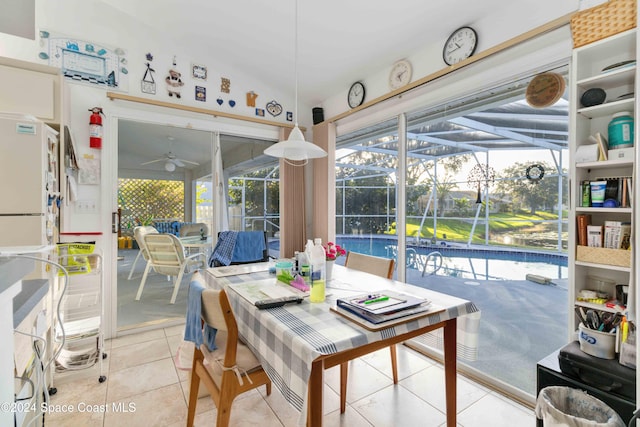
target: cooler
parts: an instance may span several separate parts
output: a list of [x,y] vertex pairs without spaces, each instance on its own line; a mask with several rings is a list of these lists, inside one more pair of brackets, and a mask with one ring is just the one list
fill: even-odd
[[586,353],[581,350],[578,341],[574,341],[563,347],[559,352],[558,357],[560,369],[565,375],[579,380],[584,383],[609,393],[616,394],[624,398],[635,400],[636,396],[636,374],[635,370],[624,366],[619,363],[617,359],[604,359],[592,356]]

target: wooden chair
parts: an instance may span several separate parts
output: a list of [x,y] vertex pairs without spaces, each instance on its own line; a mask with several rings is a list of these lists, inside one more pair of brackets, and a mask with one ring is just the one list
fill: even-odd
[[[384,278],[391,279],[394,271],[395,261],[392,259],[383,258],[349,251],[346,256],[345,267],[367,272]],[[340,364],[340,407],[341,413],[344,413],[346,408],[346,400],[348,373],[348,362]],[[390,346],[391,359],[393,380],[394,384],[398,384],[397,363],[397,357],[396,344]]]
[[184,273],[191,273],[197,269],[206,267],[206,256],[202,253],[197,253],[192,255],[186,256],[184,247],[178,238],[172,234],[165,234],[161,233],[157,234],[144,234],[143,241],[149,258],[136,296],[134,300],[140,300],[148,274],[151,268],[159,274],[170,276],[176,276],[173,293],[169,303],[174,304]]
[[217,347],[214,351],[210,352],[205,344],[195,349],[192,366],[188,408],[187,427],[193,426],[198,396],[199,384],[202,379],[217,408],[216,427],[225,427],[229,425],[232,403],[236,396],[262,385],[266,386],[267,395],[271,395],[271,382],[259,361],[248,347],[239,341],[237,324],[227,296],[224,290],[205,289],[202,293],[202,318],[208,325],[217,329],[215,342]]
[[158,230],[151,226],[136,226],[133,231],[134,233],[134,238],[139,248],[139,251],[135,258],[133,263],[129,274],[127,280],[131,280],[136,265],[138,260],[141,256],[148,263],[148,254],[144,245],[143,236],[147,234],[157,234]]

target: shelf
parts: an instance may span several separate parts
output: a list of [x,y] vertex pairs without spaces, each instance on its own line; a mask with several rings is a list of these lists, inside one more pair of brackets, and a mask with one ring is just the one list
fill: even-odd
[[580,306],[586,308],[593,309],[606,312],[615,313],[620,313],[624,314],[624,311],[623,311],[613,308],[606,307],[604,304],[600,304],[590,303],[589,302],[576,300],[575,302],[575,306]]
[[596,268],[607,270],[626,272],[628,273],[632,271],[630,267],[624,267],[602,264],[590,262],[580,261],[575,260],[575,264],[576,266],[580,266]]
[[578,114],[591,119],[593,118],[610,116],[621,111],[634,111],[635,101],[635,97],[631,98],[610,102],[590,107],[582,108],[577,110]]
[[600,74],[578,81],[576,86],[581,89],[600,88],[606,91],[615,88],[626,85],[633,85],[636,69],[635,63],[633,66],[629,66],[616,70],[608,72],[603,72]]
[[617,208],[595,207],[575,207],[576,213],[580,212],[581,213],[615,213],[632,214],[634,209],[630,208]]

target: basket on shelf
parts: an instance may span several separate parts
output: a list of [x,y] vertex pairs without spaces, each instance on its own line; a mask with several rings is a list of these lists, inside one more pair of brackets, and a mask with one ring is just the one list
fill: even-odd
[[576,48],[613,35],[636,27],[637,0],[610,0],[605,3],[576,13],[572,16],[570,24],[573,40],[573,47]]
[[631,267],[631,251],[629,250],[583,246],[577,245],[576,260],[585,262],[624,267]]

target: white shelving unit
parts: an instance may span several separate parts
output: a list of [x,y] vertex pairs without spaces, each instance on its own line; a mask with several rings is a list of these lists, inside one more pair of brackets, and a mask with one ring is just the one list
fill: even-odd
[[[631,197],[630,207],[611,208],[582,206],[581,182],[592,181],[602,177],[636,177],[637,149],[632,157],[620,159],[610,155],[611,160],[576,163],[571,164],[571,183],[570,218],[574,218],[570,226],[569,262],[570,278],[568,298],[570,306],[569,339],[574,340],[579,320],[574,315],[574,306],[578,305],[588,308],[612,312],[617,310],[602,305],[576,301],[579,292],[584,289],[594,289],[592,277],[605,278],[617,284],[634,286],[635,263],[637,242],[636,197]],[[602,70],[613,64],[637,59],[637,31],[633,29],[581,47],[574,49],[571,77],[570,144],[570,158],[575,159],[577,147],[594,143],[588,138],[598,132],[607,138],[609,121],[616,112],[630,111],[636,116],[637,96],[628,95],[634,93],[638,70],[634,62],[609,71]],[[578,227],[575,218],[581,214],[591,215],[593,225],[603,225],[606,220],[619,221],[631,223],[632,231],[632,244],[631,253],[623,254],[629,258],[628,266],[610,261],[616,254],[615,249],[602,250],[594,248],[578,250]],[[591,88],[602,88],[608,96],[603,104],[587,107],[581,107],[580,99],[583,93]],[[610,289],[596,289],[615,297],[615,285],[604,285]],[[637,180],[633,179],[633,193],[637,193]],[[636,128],[634,146],[638,147],[638,132]]]

